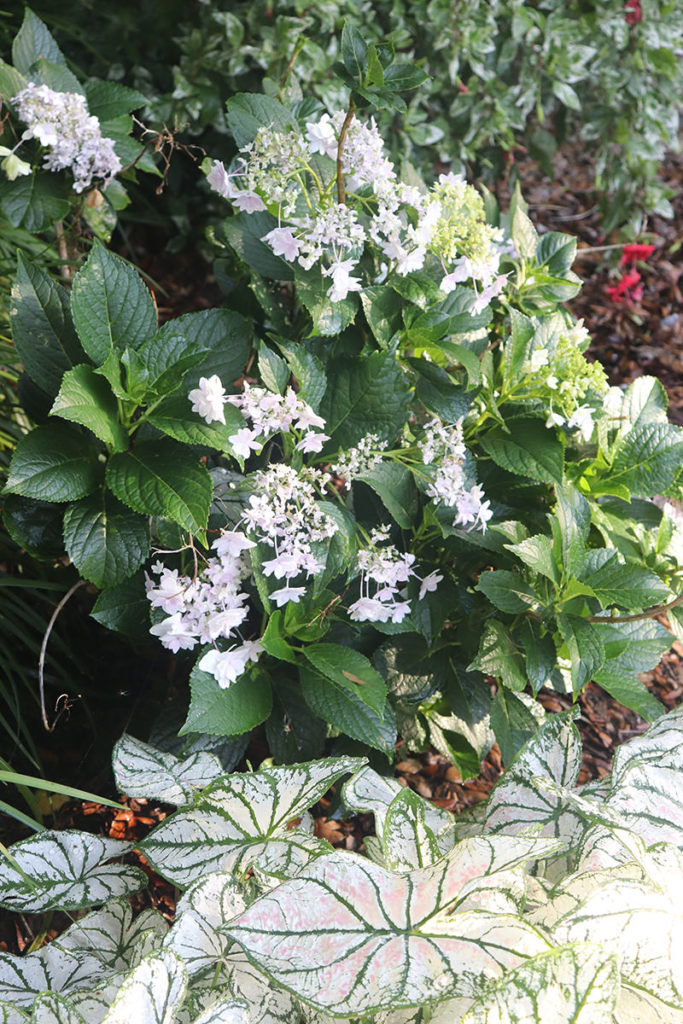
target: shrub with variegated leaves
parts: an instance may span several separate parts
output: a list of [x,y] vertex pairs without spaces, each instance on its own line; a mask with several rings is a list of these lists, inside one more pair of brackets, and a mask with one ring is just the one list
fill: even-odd
[[[382,1024],[551,1024],[677,1024],[683,1017],[683,988],[677,951],[681,925],[683,814],[680,791],[683,714],[679,708],[618,749],[611,776],[576,788],[582,750],[572,711],[551,716],[524,747],[485,803],[457,818],[352,757],[226,775],[218,756],[201,748],[210,738],[196,736],[193,753],[180,757],[125,735],[114,750],[114,770],[120,787],[136,779],[138,794],[179,806],[138,845],[150,865],[183,891],[171,929],[158,912],[146,909],[133,922],[126,895],[145,885],[142,873],[119,862],[130,846],[83,833],[41,832],[10,847],[0,877],[0,904],[15,911],[77,908],[108,901],[76,922],[51,943],[22,957],[0,953],[0,1021],[11,1024],[260,1024],[321,1024],[335,1020]],[[309,808],[344,776],[341,799],[346,811],[374,813],[376,836],[366,838],[367,857],[333,848],[314,834]]]

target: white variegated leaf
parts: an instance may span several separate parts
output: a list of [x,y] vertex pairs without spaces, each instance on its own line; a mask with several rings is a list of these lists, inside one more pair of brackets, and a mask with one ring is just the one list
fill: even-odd
[[683,1024],[683,1009],[669,1006],[645,991],[633,988],[626,983],[622,983],[616,1008],[613,1017],[614,1024]]
[[[364,767],[355,773],[342,787],[342,802],[348,810],[357,813],[374,813],[377,836],[383,835],[386,813],[394,798],[405,789],[397,780],[385,778],[369,767]],[[453,818],[450,813],[425,800],[425,821],[428,828],[436,835],[453,828]]]
[[168,923],[158,911],[151,909],[144,910],[133,919],[132,908],[127,898],[121,897],[111,901],[104,907],[87,915],[73,925],[55,941],[60,947],[78,954],[87,953],[94,957],[107,972],[128,971],[160,945],[168,930]]
[[185,1001],[176,1014],[175,1024],[194,1024],[197,1017],[221,1000],[234,1000],[242,997],[237,997],[227,983],[223,964],[219,962],[211,967],[190,977]]
[[645,839],[646,843],[669,842],[683,846],[683,788],[681,781],[683,770],[683,745],[679,751],[677,765],[635,759],[629,762],[614,784],[613,791],[607,802],[608,808],[622,817],[626,824]]
[[111,1006],[101,1024],[174,1024],[176,1013],[185,996],[188,978],[187,971],[181,960],[171,952],[161,951],[150,955],[138,965],[122,984]]
[[385,861],[382,844],[377,836],[365,836],[364,841],[365,853],[371,861],[381,865],[386,866]]
[[233,997],[220,999],[196,1018],[192,1024],[251,1024],[252,1019],[247,1003],[243,1001],[236,1001]]
[[585,873],[574,882],[575,889],[582,882],[593,888],[575,906],[565,911],[554,925],[553,934],[560,943],[586,941],[597,942],[605,952],[619,954],[623,979],[674,1007],[683,1008],[683,963],[680,952],[683,947],[683,909],[680,895],[683,890],[683,855],[670,846],[647,852],[651,859],[648,874],[656,876],[657,882],[617,876],[628,871],[629,865],[594,874]]
[[325,840],[303,832],[297,828],[289,831],[286,840],[272,840],[265,844],[261,852],[250,860],[251,867],[262,884],[262,888],[269,889],[283,881],[295,876],[316,857],[328,855],[334,848]]
[[30,1007],[37,993],[48,990],[64,993],[82,986],[91,985],[101,980],[103,970],[101,962],[94,956],[82,953],[74,953],[61,947],[56,941],[36,951],[20,956],[7,953],[0,953],[0,1000],[16,1007]]
[[502,980],[489,986],[485,995],[479,998],[462,1019],[462,1024],[606,1024],[611,1018],[619,988],[619,976],[616,956],[605,956],[597,946],[577,945],[553,950],[535,957],[505,975]]
[[240,887],[233,877],[216,871],[203,878],[188,890],[177,904],[175,921],[162,946],[173,952],[182,959],[191,976],[210,966],[225,955],[231,941],[218,931],[219,927],[244,911],[247,905]]
[[114,1001],[122,985],[127,978],[130,972],[122,971],[111,976],[104,981],[96,982],[86,988],[69,991],[68,997],[69,1001],[78,1011],[82,1016],[87,1024],[100,1024]]
[[0,1001],[0,1024],[29,1024],[30,1017],[14,1005]]
[[683,704],[661,717],[642,734],[631,739],[617,748],[614,756],[612,774],[613,787],[618,787],[622,775],[634,761],[651,763],[680,769],[683,765]]
[[157,749],[125,733],[113,748],[113,768],[117,786],[120,792],[132,797],[152,799],[179,806],[192,803],[197,792],[225,774],[220,761],[213,753],[197,752],[183,759]]
[[81,1014],[66,1001],[55,993],[43,993],[36,998],[32,1011],[31,1024],[86,1024]]
[[273,984],[267,976],[249,961],[241,951],[234,950],[224,966],[224,975],[228,980],[228,985],[235,998],[241,998],[247,1001],[250,1011],[250,1024],[290,1024],[297,1021],[300,1015],[296,1001],[290,993]]
[[356,1015],[437,1001],[450,996],[475,994],[482,983],[549,947],[540,934],[514,914],[468,908],[477,905],[478,892],[493,883],[484,875],[508,871],[524,862],[556,852],[558,844],[554,841],[504,836],[466,840],[434,866],[398,876],[356,855],[337,852],[313,862],[297,877],[259,899],[225,929],[243,948],[260,969],[301,998],[336,1015]]
[[575,786],[581,764],[581,746],[579,734],[572,721],[575,712],[566,712],[550,716],[525,745],[492,791],[486,806],[486,831],[518,834],[531,826],[540,830],[540,835],[555,836],[567,840],[570,844],[578,840],[583,828],[581,818],[556,794],[541,789],[534,783],[537,777],[551,780],[559,786],[570,789]]
[[437,837],[426,822],[426,802],[410,789],[404,788],[395,796],[386,813],[382,841],[385,865],[392,871],[409,871],[434,864],[453,844],[451,831],[445,833],[444,849],[442,848]]
[[244,869],[274,841],[299,847],[305,854],[292,853],[295,863],[301,863],[310,847],[307,837],[290,828],[292,822],[302,818],[339,777],[356,769],[364,762],[361,758],[339,757],[303,764],[262,769],[254,773],[235,774],[219,779],[203,792],[192,809],[177,812],[152,831],[138,846],[158,872],[176,885],[187,888],[202,872]]
[[36,912],[54,908],[73,909],[104,903],[113,897],[136,891],[146,885],[146,876],[137,868],[125,865],[107,863],[110,859],[122,856],[132,848],[132,844],[72,830],[53,832],[45,830],[20,841],[10,846],[11,862],[4,857],[0,869],[0,905],[20,912]]
[[453,831],[454,843],[464,839],[479,836],[484,834],[486,830],[486,823],[487,803],[481,802],[467,809],[459,814],[454,818],[452,826]]

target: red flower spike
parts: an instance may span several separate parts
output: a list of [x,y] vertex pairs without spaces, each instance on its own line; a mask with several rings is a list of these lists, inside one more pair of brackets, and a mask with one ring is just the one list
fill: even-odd
[[642,21],[642,11],[640,5],[640,0],[626,0],[625,7],[625,18],[626,22],[630,27]]
[[646,260],[654,251],[657,246],[648,244],[634,243],[625,245],[618,266],[623,267],[639,259]]
[[625,274],[615,285],[605,287],[609,298],[614,302],[619,302],[624,298],[630,305],[634,300],[639,301],[642,296],[642,287],[637,287],[641,280],[641,276],[634,268]]

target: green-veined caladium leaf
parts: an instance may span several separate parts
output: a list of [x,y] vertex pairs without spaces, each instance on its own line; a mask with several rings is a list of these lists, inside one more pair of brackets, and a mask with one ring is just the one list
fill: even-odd
[[634,764],[652,764],[670,767],[683,767],[683,706],[679,706],[660,718],[643,733],[629,740],[617,748],[615,752],[611,777],[613,789],[619,786],[623,776],[627,774]]
[[101,366],[115,349],[136,348],[144,341],[155,334],[157,327],[156,307],[152,295],[134,268],[120,257],[108,251],[96,240],[86,262],[73,281],[71,306],[75,327],[84,350],[97,366]]
[[84,1017],[67,1001],[55,993],[41,993],[35,1000],[32,1010],[31,1024],[88,1024]]
[[[401,792],[394,798],[387,810],[382,838],[382,844],[385,865],[391,870],[398,872],[416,870],[436,863],[445,851],[440,848],[439,839],[426,822],[426,802],[410,789],[402,788]],[[452,831],[447,841],[448,847],[453,845]]]
[[119,421],[116,399],[107,381],[100,375],[96,373],[90,365],[83,363],[66,372],[63,376],[59,391],[50,410],[50,414],[86,427],[114,451],[125,451],[129,444],[129,434]]
[[464,1016],[460,1024],[491,1024],[495,1021],[508,1021],[512,1024],[568,1024],[603,1024],[611,1019],[611,1013],[616,1004],[619,982],[617,958],[613,955],[606,957],[598,945],[576,944],[539,955],[507,973],[501,981],[494,983]]
[[607,802],[609,810],[621,816],[626,823],[649,843],[666,841],[679,845],[683,844],[683,794],[681,784],[681,775],[683,767],[683,746],[679,750],[674,759],[677,763],[654,764],[634,759],[614,783],[614,788]]
[[146,877],[140,869],[125,865],[107,863],[110,859],[121,857],[132,848],[132,844],[71,830],[52,832],[46,830],[12,845],[9,850],[11,861],[5,855],[0,878],[0,906],[24,912],[36,912],[54,908],[75,909],[104,902],[113,897],[138,890],[146,884]]
[[228,989],[232,992],[234,998],[247,1000],[250,1010],[249,1024],[289,1024],[304,1018],[303,1012],[290,993],[273,984],[269,978],[255,967],[234,945],[225,963],[221,977],[227,980]]
[[531,826],[540,827],[540,835],[558,837],[572,844],[582,830],[582,822],[573,809],[567,806],[555,795],[539,788],[534,781],[536,777],[549,778],[570,789],[576,785],[581,764],[581,744],[578,732],[572,721],[577,713],[570,711],[550,716],[526,743],[492,791],[486,806],[485,827],[487,831],[518,834]]
[[191,533],[202,536],[207,524],[213,489],[210,475],[193,454],[181,445],[171,440],[157,440],[137,444],[132,451],[114,454],[109,460],[106,471],[107,484],[119,499],[135,511],[144,515],[160,516],[172,520]]
[[231,941],[217,930],[246,909],[246,900],[236,880],[226,872],[211,872],[191,887],[178,902],[175,921],[164,942],[164,948],[172,951],[182,959],[191,976],[224,958]]
[[186,967],[175,954],[165,951],[152,953],[141,962],[123,983],[110,1009],[101,1024],[154,1024],[174,1024],[176,1012],[185,997],[188,977]]
[[[37,992],[50,990],[70,997],[81,989],[89,992],[105,978],[127,970],[159,944],[167,929],[166,921],[156,911],[146,910],[132,922],[132,910],[126,897],[112,901],[100,910],[89,914],[40,950],[21,956],[0,953],[0,1000],[19,1006],[30,1006]],[[88,1020],[88,1015],[74,995],[74,1003]]]
[[64,542],[68,555],[83,577],[101,589],[118,585],[131,576],[138,569],[149,553],[150,541],[150,531],[148,521],[121,503],[106,489],[101,489],[77,502],[69,504],[64,514]]
[[353,854],[334,853],[307,866],[299,876],[260,898],[226,929],[257,966],[295,994],[323,1010],[353,1016],[384,1009],[439,1001],[449,995],[474,995],[483,983],[549,947],[540,934],[514,914],[481,909],[476,889],[493,885],[492,873],[508,871],[530,859],[557,851],[557,842],[509,836],[465,840],[436,865],[400,876]]
[[253,1018],[249,1007],[246,1001],[238,1001],[231,996],[218,1000],[204,1011],[194,1020],[192,1024],[252,1024]]
[[683,1017],[680,1010],[667,1005],[647,992],[622,983],[617,1004],[613,1016],[614,1024],[661,1024],[681,1024]]
[[342,776],[359,768],[363,762],[360,758],[340,757],[304,764],[271,768],[243,774],[235,773],[214,783],[202,793],[194,808],[173,814],[138,845],[159,873],[175,884],[185,888],[195,880],[199,871],[230,870],[245,866],[265,849],[266,845],[299,848],[311,855],[329,851],[329,846],[319,840],[317,848],[310,836],[287,828],[294,819],[299,818]]
[[205,752],[197,752],[184,759],[162,751],[125,733],[116,744],[113,751],[113,769],[118,790],[129,796],[158,800],[178,806],[183,806],[192,802],[198,790],[204,789],[224,773],[221,763],[216,755]]
[[683,853],[669,844],[658,844],[639,857],[640,865],[646,872],[643,878],[622,877],[612,868],[597,872],[585,872],[568,880],[555,897],[558,907],[563,908],[573,897],[576,902],[553,923],[553,936],[561,943],[590,941],[598,944],[605,953],[616,953],[619,957],[621,973],[625,982],[648,993],[679,1011],[683,1008],[683,977],[680,970],[680,953],[681,919],[680,892],[683,885]]
[[95,490],[101,475],[96,449],[80,431],[65,424],[52,423],[34,429],[18,442],[11,461],[5,491],[26,497],[51,502],[66,502],[80,499]]
[[[382,776],[370,767],[363,767],[352,776],[342,787],[342,801],[346,809],[356,813],[374,813],[376,834],[381,837],[384,833],[387,811],[392,801],[405,790],[396,779]],[[451,829],[453,822],[453,815],[428,801],[424,801],[425,824],[437,837]]]
[[28,1015],[24,1013],[15,1006],[11,1004],[2,1002],[0,1005],[0,1024],[29,1024],[30,1019]]

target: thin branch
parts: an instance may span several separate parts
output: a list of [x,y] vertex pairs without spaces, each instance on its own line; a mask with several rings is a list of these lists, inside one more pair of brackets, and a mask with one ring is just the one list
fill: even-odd
[[659,605],[653,607],[641,613],[625,616],[591,616],[587,617],[586,621],[596,623],[620,623],[633,622],[655,617],[683,604],[683,593],[667,604]]
[[346,195],[343,169],[343,156],[344,146],[349,127],[354,116],[355,110],[355,105],[352,96],[349,102],[349,106],[339,136],[337,152],[337,168],[336,172],[338,205],[345,204]]
[[61,219],[55,222],[55,230],[57,238],[57,245],[60,261],[60,275],[68,281],[71,281],[71,273],[69,265],[69,257],[63,222]]
[[47,732],[53,731],[61,715],[68,705],[68,701],[59,709],[51,726],[48,721],[45,705],[44,684],[44,667],[47,644],[58,615],[76,590],[85,584],[85,580],[79,580],[70,588],[57,605],[51,617],[42,640],[39,661],[39,687],[42,721]]

